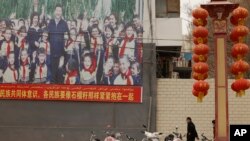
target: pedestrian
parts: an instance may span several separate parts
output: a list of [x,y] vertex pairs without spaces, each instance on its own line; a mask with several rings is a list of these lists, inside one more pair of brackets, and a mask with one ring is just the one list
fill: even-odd
[[213,130],[213,137],[215,140],[215,120],[212,120]]
[[198,139],[199,140],[198,136],[194,123],[192,121],[191,117],[187,117],[186,119],[187,125],[187,141],[195,141],[195,139]]

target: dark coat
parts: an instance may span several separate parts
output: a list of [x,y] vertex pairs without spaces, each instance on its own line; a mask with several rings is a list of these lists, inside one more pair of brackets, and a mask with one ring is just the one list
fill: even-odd
[[31,27],[28,29],[27,41],[28,39],[29,47],[29,54],[32,55],[32,53],[38,49],[39,48],[35,46],[35,41],[36,41],[38,42],[41,36],[42,30],[40,29],[36,30],[35,28]]
[[65,32],[69,32],[68,26],[66,22],[65,21],[61,19],[57,25],[56,24],[55,20],[53,19],[52,19],[49,24],[48,26],[49,34],[49,40],[51,48],[51,56],[54,57],[58,57],[63,56],[64,52],[64,42],[65,44],[64,38],[64,34]]
[[187,130],[187,141],[195,141],[195,138],[198,138],[198,135],[194,124],[192,121],[188,123]]

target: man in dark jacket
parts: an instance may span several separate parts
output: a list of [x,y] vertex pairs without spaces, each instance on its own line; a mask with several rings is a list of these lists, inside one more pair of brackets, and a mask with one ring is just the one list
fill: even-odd
[[213,130],[213,137],[215,140],[215,120],[212,120]]
[[198,136],[194,123],[192,121],[191,117],[187,117],[186,119],[187,123],[187,141],[195,141],[195,138],[199,139]]
[[51,83],[63,83],[61,82],[60,81],[60,77],[58,73],[57,72],[59,64],[60,58],[61,57],[64,55],[64,42],[65,44],[64,37],[64,33],[69,31],[67,23],[62,18],[62,16],[63,10],[61,5],[57,5],[54,12],[55,16],[55,19],[52,19],[49,23],[48,27],[49,33],[49,40],[51,48],[51,64],[52,64],[50,68],[51,68],[51,75],[52,73]]

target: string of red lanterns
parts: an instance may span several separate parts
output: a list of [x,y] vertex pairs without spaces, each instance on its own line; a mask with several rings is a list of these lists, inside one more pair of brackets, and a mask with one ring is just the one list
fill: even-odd
[[250,86],[250,82],[246,79],[244,77],[245,73],[250,70],[249,69],[249,65],[245,60],[244,62],[244,58],[247,54],[249,50],[248,45],[244,43],[245,39],[249,32],[249,29],[245,26],[245,22],[248,15],[248,10],[242,7],[238,7],[232,12],[232,16],[230,17],[230,21],[234,26],[232,30],[230,35],[230,39],[234,42],[234,44],[231,50],[231,55],[234,59],[234,63],[231,66],[231,73],[235,75],[235,79],[236,79],[231,86],[232,90],[236,92],[236,97],[240,97],[245,95],[245,90],[247,90]]
[[208,34],[208,30],[205,26],[207,25],[207,20],[208,14],[207,10],[204,9],[200,7],[193,10],[192,14],[194,18],[193,21],[193,25],[194,23],[195,27],[193,31],[193,41],[195,45],[193,48],[193,54],[192,58],[194,62],[192,69],[193,70],[192,77],[196,80],[197,80],[193,85],[193,92],[192,90],[193,95],[197,97],[197,101],[202,103],[203,97],[207,95],[209,87],[209,83],[204,80],[208,78],[208,64],[206,63],[208,56],[209,48],[207,44],[206,46]]

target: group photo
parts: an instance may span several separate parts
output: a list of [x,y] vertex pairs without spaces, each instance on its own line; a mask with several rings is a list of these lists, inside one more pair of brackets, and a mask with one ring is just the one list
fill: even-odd
[[[130,7],[126,7],[124,1],[102,0],[103,1],[76,0],[79,2],[74,4],[74,0],[68,1],[67,3],[57,0],[57,3],[48,4],[46,0],[34,0],[30,1],[21,1],[24,9],[27,2],[27,9],[20,10],[20,4],[13,5],[16,11],[3,11],[0,15],[0,83],[9,83],[13,84],[18,83],[27,84],[25,83],[40,84],[62,84],[123,85],[142,85],[143,41],[143,36],[142,15],[136,4],[141,4],[130,0]],[[3,0],[0,5],[8,5]],[[24,11],[21,15],[17,10]]]

